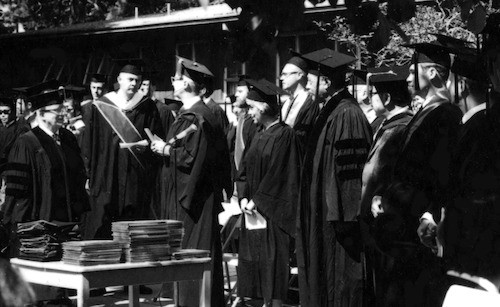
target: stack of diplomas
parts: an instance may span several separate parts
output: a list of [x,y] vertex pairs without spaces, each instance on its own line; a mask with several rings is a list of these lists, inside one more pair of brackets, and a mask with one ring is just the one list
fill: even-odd
[[145,220],[141,221],[126,221],[114,222],[112,225],[113,236],[114,240],[124,245],[125,258],[126,262],[162,261],[171,259],[171,252],[178,249],[182,240],[183,232],[183,223],[179,221],[163,220]]
[[78,241],[66,242],[62,244],[63,252],[62,262],[73,265],[86,266],[104,264],[114,264],[119,263],[122,253],[122,244],[118,242],[110,240],[91,240],[87,241]]

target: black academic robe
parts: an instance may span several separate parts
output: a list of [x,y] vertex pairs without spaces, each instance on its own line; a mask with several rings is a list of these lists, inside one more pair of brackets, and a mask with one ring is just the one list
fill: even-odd
[[427,105],[417,112],[404,131],[401,146],[401,152],[394,168],[394,172],[391,182],[382,195],[384,214],[379,215],[375,221],[374,234],[378,247],[394,258],[393,271],[398,273],[393,282],[400,287],[393,289],[395,293],[392,302],[402,302],[406,305],[417,306],[439,306],[442,301],[441,285],[442,269],[438,259],[432,251],[420,243],[417,232],[421,217],[424,212],[431,212],[436,222],[440,221],[441,208],[445,205],[449,194],[451,162],[458,135],[459,127],[462,116],[461,111],[447,100],[434,96]]
[[158,110],[162,125],[164,129],[164,135],[167,135],[170,128],[175,120],[175,117],[171,109],[165,104],[157,100],[156,105],[156,106]]
[[[135,151],[136,158],[126,149],[120,149],[119,144],[121,140],[94,105],[91,112],[83,141],[82,150],[89,178],[92,211],[86,214],[83,233],[84,238],[111,238],[111,222],[118,220],[135,220],[149,218],[151,210],[151,201],[152,190],[154,186],[156,170],[160,165],[161,161],[148,147],[140,151]],[[148,139],[143,128],[149,128],[154,134],[163,137],[163,130],[158,111],[153,101],[147,98],[125,113],[141,135],[143,139]],[[114,105],[105,95],[100,101]]]
[[298,142],[301,155],[303,157],[306,145],[309,140],[309,135],[313,127],[315,121],[320,112],[319,106],[313,99],[312,95],[308,95],[304,103],[298,113],[293,127],[297,135]]
[[63,128],[59,129],[59,133],[61,145],[57,145],[54,139],[48,135],[38,127],[20,136],[14,144],[10,152],[6,169],[4,173],[6,180],[6,199],[2,208],[3,216],[3,222],[14,230],[17,223],[39,220],[54,221],[79,221],[82,213],[89,210],[88,196],[85,190],[85,182],[86,178],[85,171],[76,139],[71,132]]
[[444,258],[446,262],[446,269],[451,269],[492,280],[498,277],[498,238],[500,221],[498,210],[500,206],[500,121],[499,104],[495,103],[487,112],[481,111],[472,117],[462,126],[459,141],[455,155],[453,171],[454,179],[454,189],[446,208],[446,215],[442,229],[444,248]]
[[2,170],[1,167],[6,162],[9,155],[10,150],[12,147],[16,139],[22,134],[28,131],[21,123],[15,120],[10,122],[5,126],[0,126],[0,174]]
[[206,103],[207,107],[211,110],[216,120],[219,124],[225,134],[227,134],[229,127],[229,121],[227,117],[227,115],[224,109],[219,106],[214,100],[210,98],[210,100]]
[[364,246],[365,256],[364,260],[366,269],[365,290],[365,302],[370,305],[385,306],[386,299],[389,295],[388,292],[393,279],[393,274],[398,274],[391,268],[392,259],[380,253],[377,248],[371,232],[374,220],[371,210],[372,199],[376,195],[380,195],[390,183],[392,177],[393,169],[399,154],[400,150],[401,139],[405,128],[413,116],[409,109],[382,122],[375,134],[373,143],[368,155],[367,161],[364,167],[362,178],[363,184],[360,205],[360,223]]
[[[445,204],[450,186],[450,171],[452,154],[456,145],[462,114],[458,107],[445,100],[435,96],[428,104],[417,113],[406,127],[402,141],[401,153],[395,165],[392,183],[386,190],[384,196],[387,200],[387,205],[402,212],[407,220],[407,225],[413,236],[414,242],[419,242],[416,232],[421,215],[427,211],[432,213],[437,223],[440,219],[441,207]],[[401,197],[402,188],[406,190]]]
[[295,226],[299,181],[299,172],[300,164],[295,134],[292,128],[283,123],[278,123],[256,134],[247,152],[239,174],[239,180],[244,182],[243,187],[239,192],[239,199],[246,198],[254,201],[257,211],[263,215],[267,222],[267,229],[247,230],[243,219],[240,233],[238,267],[238,296],[243,297],[262,297],[268,300],[273,299],[285,300],[287,296],[288,285],[290,250],[290,239],[295,236]]
[[392,177],[394,166],[398,157],[403,134],[405,128],[413,116],[410,111],[405,111],[387,120],[383,121],[381,125],[375,134],[373,143],[370,149],[363,171],[362,179],[363,183],[360,206],[360,215],[362,219],[366,219],[372,216],[371,211],[372,198],[376,195],[381,195],[386,187],[390,184]]
[[[162,203],[161,218],[175,219],[183,221],[185,230],[182,247],[210,250],[212,259],[212,306],[224,306],[222,267],[222,254],[218,222],[218,215],[222,210],[222,189],[227,187],[228,181],[230,185],[229,158],[226,141],[210,109],[200,100],[188,110],[181,110],[167,136],[167,140],[169,140],[193,124],[197,126],[197,130],[184,138],[177,141],[165,161],[162,174]],[[186,292],[186,287],[181,287],[180,294],[181,306],[193,293]]]
[[360,246],[359,231],[356,219],[361,192],[361,174],[371,142],[371,128],[356,100],[344,89],[331,98],[322,109],[312,130],[310,140],[306,149],[301,181],[300,202],[298,214],[297,255],[301,304],[305,306],[327,306],[340,303],[342,299],[361,301],[360,289],[361,277],[361,269],[359,261]]

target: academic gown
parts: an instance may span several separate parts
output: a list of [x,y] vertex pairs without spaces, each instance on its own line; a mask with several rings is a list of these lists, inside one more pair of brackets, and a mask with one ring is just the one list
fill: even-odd
[[405,111],[387,120],[383,121],[381,125],[375,134],[373,143],[368,155],[363,171],[362,179],[363,183],[361,196],[360,209],[360,215],[363,220],[371,216],[371,210],[372,198],[376,195],[380,195],[383,191],[390,183],[392,177],[394,166],[398,157],[404,129],[411,119],[413,114],[409,111]]
[[290,239],[295,236],[295,224],[298,193],[300,164],[295,134],[292,128],[283,123],[278,123],[257,133],[254,138],[244,160],[242,169],[239,173],[239,180],[244,182],[243,187],[239,192],[239,199],[246,198],[254,201],[257,211],[263,215],[267,222],[267,229],[247,230],[243,218],[240,234],[238,274],[238,296],[243,297],[262,297],[268,300],[275,299],[285,300],[287,296],[288,285],[290,250]]
[[1,165],[5,163],[9,155],[10,150],[12,147],[16,139],[22,134],[28,131],[28,129],[24,129],[24,127],[18,123],[20,122],[14,120],[10,122],[5,126],[0,126],[0,175],[2,170]]
[[359,226],[356,219],[361,192],[361,174],[371,142],[371,128],[356,100],[344,89],[332,97],[322,109],[312,130],[306,153],[302,174],[298,218],[297,260],[299,269],[299,281],[301,302],[302,306],[340,306],[341,301],[350,303],[361,302],[361,288],[360,241]]
[[[180,220],[184,222],[185,232],[181,248],[197,248],[211,251],[212,263],[212,306],[224,306],[222,266],[222,253],[217,216],[222,210],[222,189],[231,184],[230,179],[229,158],[226,141],[210,109],[200,100],[188,110],[181,110],[167,136],[167,141],[194,124],[197,126],[197,130],[184,138],[177,141],[165,161],[162,174],[162,203],[161,218]],[[189,287],[181,287],[180,292],[181,306],[193,295],[189,291]]]
[[[155,188],[154,188],[151,200],[151,205],[152,209],[149,213],[149,217],[155,219],[159,219],[161,215],[161,210],[162,204],[161,200],[162,188],[162,167],[160,167],[156,170],[152,170],[157,172],[155,183]],[[175,116],[171,110],[167,105],[157,100],[156,105],[158,109],[159,114],[163,129],[164,129],[164,135],[168,135],[169,131],[171,128],[175,120]]]
[[309,135],[313,127],[315,121],[320,112],[319,106],[313,99],[312,95],[308,95],[303,105],[299,111],[296,118],[293,128],[295,130],[299,144],[299,148],[301,156],[305,155],[304,154],[305,148],[309,139]]
[[63,128],[59,129],[59,133],[61,145],[57,145],[54,139],[48,135],[37,126],[33,129],[21,135],[14,144],[10,152],[6,169],[4,173],[6,180],[6,201],[2,208],[3,214],[3,222],[15,232],[15,227],[17,223],[37,220],[41,219],[49,221],[79,221],[82,214],[90,209],[87,194],[85,190],[85,171],[76,139],[71,132]]
[[446,269],[451,269],[492,280],[498,276],[498,228],[500,224],[498,210],[500,206],[500,141],[499,137],[500,129],[500,106],[496,101],[485,115],[483,111],[474,115],[462,126],[459,144],[455,160],[458,164],[453,168],[455,191],[446,209],[446,215],[442,229],[444,244],[444,258],[446,262]]
[[[119,220],[135,220],[148,218],[152,210],[151,205],[151,196],[154,185],[156,169],[160,166],[161,160],[147,147],[140,151],[134,151],[137,159],[126,149],[119,149],[120,139],[106,120],[93,104],[85,134],[82,150],[90,182],[90,193],[92,209],[85,218],[84,238],[90,239],[97,238],[111,238],[111,222]],[[163,138],[163,129],[157,108],[153,101],[146,98],[124,113],[144,139],[149,139],[143,129],[148,127],[153,133]],[[99,101],[116,106],[106,95],[101,97]]]
[[[259,129],[259,125],[254,123],[252,118],[250,115],[246,115],[243,121],[242,133],[242,137],[244,148],[238,169],[240,169],[244,160],[246,153],[250,147],[252,141],[255,135]],[[233,182],[236,182],[236,187],[243,183],[237,180],[238,172],[235,164],[236,164],[234,157],[236,137],[237,128],[236,130],[236,126],[234,130],[234,135],[230,138],[233,133],[228,133],[228,141],[231,143],[228,143],[230,150],[231,154],[232,174]]]
[[[401,152],[394,168],[394,172],[391,183],[383,193],[383,204],[387,210],[375,220],[375,237],[378,247],[388,254],[392,255],[395,261],[394,270],[398,272],[397,282],[400,286],[393,298],[393,302],[399,302],[409,306],[437,306],[442,303],[441,282],[442,273],[438,259],[430,249],[421,244],[417,234],[417,230],[421,216],[426,211],[432,213],[436,222],[440,222],[440,210],[446,203],[450,187],[450,170],[453,152],[456,144],[462,113],[457,107],[446,100],[435,95],[426,106],[418,111],[407,126],[403,134]],[[406,283],[410,287],[403,287]]]
[[156,105],[156,106],[158,110],[162,125],[164,129],[164,135],[168,135],[168,133],[172,125],[175,120],[175,117],[173,113],[169,107],[165,104],[157,100]]
[[400,150],[401,139],[405,128],[413,116],[409,109],[394,116],[387,120],[384,120],[375,134],[373,143],[368,155],[367,161],[364,167],[362,178],[363,184],[360,205],[360,223],[364,245],[366,266],[365,295],[365,301],[372,305],[376,302],[377,306],[385,306],[384,301],[388,295],[387,290],[391,285],[392,274],[398,274],[392,270],[391,264],[392,260],[385,255],[382,255],[376,247],[371,231],[374,220],[371,210],[372,199],[376,195],[381,195],[386,187],[390,184],[394,166],[398,157]]
[[206,102],[207,107],[211,110],[216,120],[219,124],[225,134],[227,134],[229,127],[229,121],[227,117],[227,115],[224,109],[219,106],[211,97],[207,103]]

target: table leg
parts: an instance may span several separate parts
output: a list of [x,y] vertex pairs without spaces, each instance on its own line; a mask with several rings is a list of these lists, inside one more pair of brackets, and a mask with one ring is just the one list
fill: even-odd
[[129,285],[129,306],[132,307],[138,307],[140,306],[139,297],[139,286],[137,285]]
[[80,307],[84,307],[88,306],[89,294],[89,283],[87,279],[83,276],[82,276],[77,289],[77,306]]
[[174,307],[179,307],[179,282],[174,282],[173,284],[173,288],[174,294],[173,292],[174,298]]
[[208,270],[205,270],[203,274],[203,278],[200,282],[200,307],[211,307],[211,272],[208,268]]

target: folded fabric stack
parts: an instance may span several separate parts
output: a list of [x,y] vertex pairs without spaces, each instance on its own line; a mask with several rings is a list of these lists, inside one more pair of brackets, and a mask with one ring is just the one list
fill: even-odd
[[210,257],[210,251],[206,250],[190,249],[183,249],[179,251],[172,254],[173,258],[173,259],[178,260],[200,258]]
[[170,260],[172,249],[178,250],[182,241],[183,232],[183,223],[179,221],[165,220],[143,220],[141,221],[126,221],[114,222],[112,225],[113,236],[114,240],[123,244],[126,262],[161,261]]
[[79,240],[79,235],[75,228],[76,223],[50,222],[43,220],[23,223],[19,223],[17,229],[17,234],[20,243],[19,252],[19,258],[38,261],[59,261],[61,258],[61,243],[65,241]]
[[91,240],[87,241],[80,241],[66,242],[62,244],[63,252],[62,260],[64,263],[82,266],[87,266],[103,264],[114,264],[119,263],[122,253],[122,244],[116,241],[110,240]]

